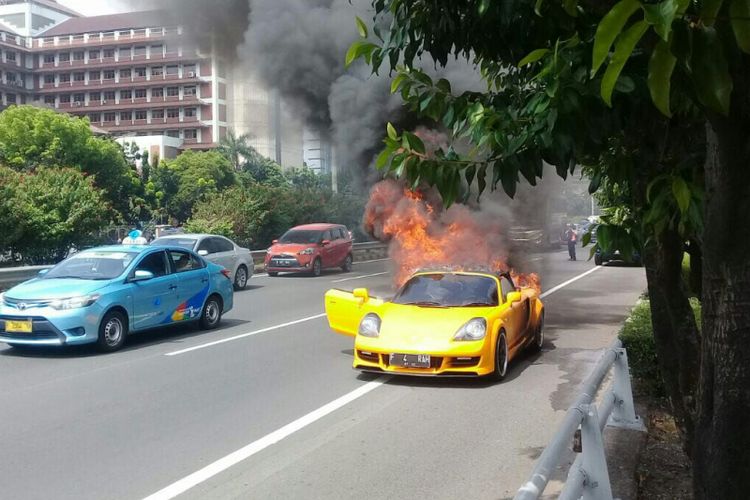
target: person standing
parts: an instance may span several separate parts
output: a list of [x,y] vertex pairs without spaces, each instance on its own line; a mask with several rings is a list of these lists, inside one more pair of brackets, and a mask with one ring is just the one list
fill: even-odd
[[576,254],[577,234],[573,226],[569,224],[566,233],[566,239],[568,247],[569,256],[569,260],[576,261]]

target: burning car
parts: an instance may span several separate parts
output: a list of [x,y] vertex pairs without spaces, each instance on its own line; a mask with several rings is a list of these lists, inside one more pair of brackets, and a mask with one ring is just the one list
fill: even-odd
[[508,364],[525,349],[541,350],[544,340],[544,306],[535,287],[518,287],[510,273],[450,271],[422,271],[413,274],[399,289],[391,301],[369,296],[368,290],[360,288],[350,292],[334,289],[325,294],[325,310],[331,329],[338,333],[355,337],[353,368],[364,371],[395,373],[409,375],[486,376],[501,380],[506,376]]

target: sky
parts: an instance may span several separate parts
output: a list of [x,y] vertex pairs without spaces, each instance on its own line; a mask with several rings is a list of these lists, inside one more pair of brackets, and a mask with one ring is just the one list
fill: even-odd
[[116,0],[56,0],[61,4],[70,8],[80,13],[88,16],[109,14],[113,13],[124,12],[128,10],[122,1]]

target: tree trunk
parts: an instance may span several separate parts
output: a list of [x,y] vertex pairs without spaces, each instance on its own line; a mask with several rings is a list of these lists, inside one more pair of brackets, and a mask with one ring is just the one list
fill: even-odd
[[750,184],[748,177],[750,162],[750,57],[743,56],[740,62],[734,61],[732,107],[729,117],[711,116],[708,128],[708,152],[705,171],[706,190],[705,225],[703,241],[703,345],[695,446],[693,455],[695,498],[700,499],[737,499],[750,497]]
[[683,435],[685,449],[689,454],[693,441],[695,398],[700,366],[700,337],[690,304],[682,273],[683,243],[679,234],[673,230],[666,230],[655,238],[655,243],[643,250],[651,309],[652,323],[660,371],[672,406],[676,422]]

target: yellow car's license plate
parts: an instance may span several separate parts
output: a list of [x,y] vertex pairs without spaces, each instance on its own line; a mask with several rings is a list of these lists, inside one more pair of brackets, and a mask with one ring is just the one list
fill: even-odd
[[6,320],[5,325],[5,329],[7,332],[20,333],[32,333],[32,320]]

